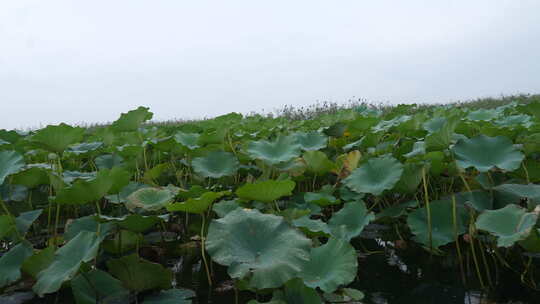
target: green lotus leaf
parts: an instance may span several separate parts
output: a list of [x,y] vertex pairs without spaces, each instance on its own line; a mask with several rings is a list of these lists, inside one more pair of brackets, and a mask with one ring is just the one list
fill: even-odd
[[63,123],[59,125],[50,125],[45,128],[41,129],[29,138],[30,142],[34,145],[50,152],[61,154],[72,144],[81,142],[85,131],[85,129],[80,127],[72,127]]
[[240,206],[236,200],[225,200],[213,205],[212,209],[219,217],[223,217],[227,215],[230,212],[238,208],[240,208]]
[[401,193],[412,194],[416,192],[419,186],[422,181],[422,173],[425,167],[424,164],[418,163],[406,163],[403,167],[403,172],[399,181],[395,184],[394,190]]
[[186,200],[190,198],[194,198],[199,197],[205,193],[209,190],[199,185],[192,185],[188,190],[184,189],[180,189],[177,195],[178,198]]
[[117,223],[119,227],[135,232],[142,233],[148,230],[158,223],[163,220],[161,216],[154,216],[156,215],[149,216],[145,216],[137,214],[132,214],[121,217],[110,217],[102,215],[98,218],[103,221]]
[[20,235],[24,237],[32,224],[37,220],[41,214],[43,210],[44,209],[35,209],[37,210],[33,210],[21,213],[20,214],[15,220],[15,223]]
[[327,146],[328,138],[324,135],[318,132],[309,132],[307,133],[303,132],[299,132],[294,134],[302,150],[309,151],[314,151],[322,149]]
[[307,151],[303,154],[303,158],[307,166],[307,170],[316,174],[321,175],[329,172],[335,168],[335,164],[329,160],[326,154],[320,151]]
[[328,127],[323,129],[323,131],[326,135],[334,137],[341,137],[343,136],[345,131],[346,131],[347,125],[341,122],[338,122]]
[[110,273],[121,281],[126,288],[133,291],[140,292],[157,288],[164,289],[170,288],[173,277],[172,271],[159,264],[147,261],[141,258],[137,254],[133,254],[117,259],[112,259],[106,262]]
[[129,182],[129,184],[122,188],[119,193],[106,196],[106,199],[113,203],[117,204],[124,203],[126,202],[128,197],[137,190],[149,187],[151,186],[145,184],[134,182]]
[[390,157],[383,157],[381,158],[372,158],[355,170],[346,178],[343,181],[348,187],[357,192],[362,193],[370,193],[376,195],[380,195],[385,190],[392,189],[396,183],[400,180],[403,170],[403,166],[397,159]]
[[170,165],[167,163],[162,163],[157,165],[146,171],[145,172],[142,180],[147,183],[149,184],[158,185],[157,180],[161,175],[162,175],[169,169]]
[[341,210],[333,214],[328,223],[331,232],[334,237],[349,241],[353,238],[359,236],[363,229],[371,221],[375,219],[375,215],[373,213],[368,211],[363,201],[353,201],[344,204]]
[[5,183],[5,184],[0,185],[0,197],[3,201],[7,201],[20,202],[27,200],[29,191],[27,187],[21,185],[17,185]]
[[496,200],[501,202],[505,205],[510,203],[519,204],[522,199],[526,199],[530,207],[536,207],[540,202],[540,185],[532,184],[528,184],[524,185],[520,184],[503,184],[492,188],[496,194]]
[[501,209],[495,210],[487,210],[481,213],[477,219],[475,224],[477,229],[486,231],[497,237],[497,245],[500,247],[510,247],[518,241],[525,240],[529,235],[538,220],[538,215],[534,213],[527,213],[525,209],[513,204],[511,204]]
[[103,241],[102,247],[104,251],[113,254],[120,255],[125,252],[136,249],[142,244],[144,240],[142,234],[138,233],[128,230],[121,230],[114,234],[114,239],[108,239]]
[[[484,210],[493,208],[493,199],[490,193],[485,191],[479,190],[473,190],[475,191],[456,193],[455,198],[457,203],[464,204],[469,206],[480,212],[484,211]],[[447,199],[451,200],[451,196]]]
[[112,170],[104,169],[99,171],[94,179],[86,181],[87,180],[78,180],[74,182],[72,186],[61,189],[57,194],[55,201],[61,204],[83,204],[100,199],[110,193],[117,193],[128,184],[131,174],[123,169],[119,168],[113,168]]
[[254,159],[260,159],[269,164],[274,165],[279,163],[288,161],[300,155],[301,147],[295,136],[279,136],[275,141],[267,141],[263,140],[259,141],[253,141],[248,144],[247,153]]
[[387,217],[393,218],[397,218],[406,214],[408,208],[418,207],[418,201],[414,200],[411,200],[406,202],[394,205],[390,207],[384,209],[380,212],[376,214],[376,220],[381,219]]
[[236,190],[236,194],[239,198],[247,200],[253,200],[265,202],[267,203],[272,202],[282,197],[291,195],[295,187],[296,183],[291,180],[268,180],[266,181],[253,183],[249,183],[242,186]]
[[197,295],[193,291],[186,289],[168,289],[170,290],[161,291],[158,295],[148,296],[141,304],[191,304],[192,302],[190,299],[195,297]]
[[321,206],[326,206],[338,204],[340,203],[340,200],[328,193],[323,192],[317,193],[312,192],[308,192],[304,194],[304,200],[309,203],[313,203],[318,205]]
[[0,240],[9,235],[13,232],[16,226],[15,225],[15,221],[12,216],[8,215],[0,215]]
[[80,155],[88,153],[96,150],[100,148],[103,144],[103,142],[90,142],[86,143],[82,143],[73,145],[71,145],[66,149],[66,152],[72,153],[78,155]]
[[423,141],[418,141],[413,144],[413,149],[408,153],[402,155],[407,158],[411,158],[419,155],[423,155],[426,153],[425,142]]
[[31,256],[26,259],[22,265],[22,271],[27,274],[34,278],[37,278],[38,273],[47,268],[54,260],[55,253],[56,247],[51,246],[36,252]]
[[148,111],[150,108],[143,107],[139,107],[135,110],[132,110],[126,113],[121,114],[120,118],[112,123],[111,128],[117,131],[123,132],[128,131],[136,131],[140,127],[142,123],[153,118],[153,113]]
[[343,150],[346,151],[348,151],[354,148],[356,148],[361,147],[364,142],[366,137],[361,137],[360,139],[350,143],[344,146],[343,145]]
[[230,176],[234,175],[237,171],[239,166],[239,162],[236,157],[232,153],[220,151],[213,151],[204,157],[200,157],[192,159],[192,166],[195,172],[203,177],[218,178],[225,176]]
[[198,139],[199,141],[200,134],[194,133],[188,133],[178,132],[174,137],[175,140],[180,144],[186,147],[190,150],[193,150],[199,148]]
[[125,289],[120,281],[116,279],[106,272],[98,269],[93,269],[86,273],[77,275],[72,281],[71,284],[72,291],[77,304],[113,303],[112,302],[125,299],[129,297],[129,291]]
[[533,123],[531,120],[531,116],[522,114],[520,115],[511,115],[505,116],[501,119],[495,121],[495,125],[496,124],[500,126],[507,127],[522,126],[526,128],[529,128]]
[[358,266],[357,259],[357,255],[355,249],[346,241],[334,238],[330,238],[326,244],[311,250],[311,259],[300,274],[299,277],[303,279],[306,286],[313,288],[318,288],[327,293],[332,293],[341,285],[346,285],[352,282],[355,278]]
[[22,274],[21,273],[21,267],[24,261],[33,254],[33,248],[31,244],[25,241],[23,241],[17,245],[10,249],[10,250],[0,257],[0,289],[20,279]]
[[287,282],[284,287],[283,291],[279,290],[274,292],[271,303],[282,304],[280,303],[295,304],[323,304],[323,302],[318,294],[315,290],[304,285],[303,281],[300,279],[295,279]]
[[413,211],[408,215],[407,222],[412,233],[415,235],[414,240],[422,244],[429,249],[436,250],[440,247],[456,240],[456,236],[467,232],[469,218],[467,210],[462,206],[456,204],[455,214],[456,216],[454,222],[454,211],[452,201],[430,201],[431,225],[431,239],[430,236],[427,208],[423,207]]
[[93,179],[96,178],[97,172],[86,172],[74,171],[66,170],[62,172],[62,180],[67,184],[72,184],[75,180],[80,179],[88,181]]
[[412,117],[408,115],[401,115],[403,116],[398,116],[390,120],[383,120],[373,127],[372,126],[372,130],[375,132],[380,132],[384,131],[385,132],[389,130],[394,127],[396,127],[400,125],[405,122],[409,121]]
[[124,162],[123,158],[119,155],[115,154],[105,154],[99,156],[95,158],[94,162],[98,169],[111,169],[115,167],[119,167],[123,166],[123,162]]
[[513,145],[510,139],[503,136],[491,137],[483,135],[479,135],[475,137],[467,140],[459,140],[452,149],[455,155],[458,166],[462,168],[474,167],[481,172],[486,172],[496,167],[503,170],[512,171],[518,168],[524,158],[524,154],[516,149]]
[[92,260],[96,257],[100,244],[103,239],[94,232],[82,231],[65,245],[56,251],[53,262],[45,269],[37,275],[37,282],[32,288],[34,292],[40,296],[58,291],[64,282],[72,279],[77,273],[83,262],[88,262]]
[[493,119],[498,117],[501,113],[495,109],[480,109],[471,112],[467,115],[467,119],[469,120],[476,121],[489,121]]
[[292,223],[295,227],[302,228],[303,228],[314,234],[319,235],[330,235],[331,233],[330,229],[326,223],[320,220],[316,220],[310,219],[309,215],[305,215],[298,218],[292,221]]
[[184,202],[175,203],[169,204],[166,207],[169,212],[176,212],[181,211],[191,213],[200,214],[206,211],[213,202],[222,197],[231,193],[228,191],[223,191],[221,192],[207,192],[202,195],[198,198],[191,198]]
[[207,250],[214,261],[222,265],[229,266],[228,273],[233,278],[245,278],[249,273],[249,287],[260,289],[280,287],[285,282],[297,276],[308,260],[311,241],[296,230],[290,227],[282,217],[261,213],[257,210],[252,210],[239,208],[228,213],[225,217],[212,221],[209,227],[206,245]]
[[18,152],[14,151],[0,151],[0,185],[3,184],[5,180],[8,176],[18,172],[25,166],[23,157]]
[[453,139],[454,131],[456,127],[459,122],[458,118],[453,117],[447,119],[440,129],[426,136],[425,140],[425,149],[428,151],[438,151],[443,150],[448,148]]
[[112,223],[100,223],[95,216],[84,216],[68,222],[63,236],[65,240],[69,241],[76,237],[79,233],[85,231],[87,232],[98,233],[99,230],[99,235],[103,237],[106,236],[113,230],[114,226]]
[[423,124],[423,128],[429,133],[433,133],[438,131],[444,126],[447,121],[447,118],[445,117],[434,117]]
[[155,211],[165,207],[169,203],[175,198],[175,194],[170,191],[166,189],[154,188],[143,188],[134,192],[127,197],[126,206],[129,210],[133,211],[137,208],[141,208],[148,211]]
[[30,189],[36,187],[40,185],[44,185],[49,183],[49,177],[48,173],[51,169],[50,167],[42,166],[39,164],[32,164],[26,166],[20,172],[13,174],[12,179],[13,184],[23,185]]

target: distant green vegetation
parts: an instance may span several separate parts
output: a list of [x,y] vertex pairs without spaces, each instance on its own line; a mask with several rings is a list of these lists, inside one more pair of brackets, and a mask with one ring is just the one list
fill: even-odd
[[[419,295],[403,302],[417,286],[452,286],[453,290],[480,290],[506,298],[509,286],[519,289],[518,296],[534,300],[540,287],[540,226],[540,96],[515,96],[508,98],[444,105],[373,106],[363,102],[342,107],[327,103],[305,109],[286,108],[271,116],[230,114],[206,120],[186,122],[150,122],[154,115],[144,106],[128,112],[109,125],[84,128],[60,124],[25,133],[0,129],[0,294],[1,303],[201,303],[211,298],[222,303],[369,303],[376,291],[387,292],[388,303],[424,303],[426,297]],[[404,279],[400,284],[386,284],[383,291],[372,284],[393,278]],[[377,259],[384,261],[378,269],[371,268]]]

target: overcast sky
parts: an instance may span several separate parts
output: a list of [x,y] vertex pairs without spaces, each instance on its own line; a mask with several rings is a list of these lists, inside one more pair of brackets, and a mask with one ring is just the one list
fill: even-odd
[[298,1],[236,1],[124,0],[106,1],[16,0],[0,2],[0,128],[25,128],[60,122],[74,123],[113,121],[120,114],[141,105],[150,107],[155,119],[210,117],[231,112],[267,111],[287,105],[306,105],[325,100],[339,102],[360,98],[376,101],[403,102],[444,102],[490,96],[540,92],[540,0],[368,1]]

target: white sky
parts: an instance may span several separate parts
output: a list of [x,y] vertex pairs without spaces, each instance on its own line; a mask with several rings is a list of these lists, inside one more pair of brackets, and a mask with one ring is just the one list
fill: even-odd
[[156,120],[213,116],[235,111],[243,113],[280,108],[285,105],[308,105],[320,100],[343,102],[356,98],[366,98],[373,101],[408,102],[441,102],[504,94],[540,92],[540,0],[369,1],[316,1],[268,1],[144,0],[84,1],[0,0],[0,128],[29,128],[51,123],[107,122],[116,119],[119,114],[141,105],[150,106]]

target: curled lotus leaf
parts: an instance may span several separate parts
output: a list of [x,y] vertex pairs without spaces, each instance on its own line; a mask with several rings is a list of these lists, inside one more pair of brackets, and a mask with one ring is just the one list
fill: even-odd
[[319,288],[326,293],[332,293],[341,285],[346,285],[352,282],[355,278],[358,266],[356,251],[348,242],[340,239],[330,238],[326,244],[311,250],[311,256],[310,260],[299,276],[303,279],[305,285],[312,288]]
[[513,204],[511,204],[501,209],[493,210],[485,210],[477,219],[475,224],[477,229],[486,231],[497,237],[497,245],[500,247],[511,247],[515,242],[523,240],[527,238],[534,227],[538,219],[538,215],[534,213],[527,213],[525,209]]
[[385,190],[392,189],[396,183],[400,180],[403,170],[403,166],[399,161],[392,157],[384,157],[380,158],[372,158],[351,173],[343,182],[351,189],[359,193],[370,193],[376,195],[380,195]]
[[212,221],[209,227],[206,247],[213,260],[222,265],[229,266],[228,271],[229,275],[234,278],[246,278],[250,286],[258,289],[277,288],[300,273],[308,260],[311,244],[311,240],[295,229],[289,226],[283,217],[267,214],[263,214],[256,210],[237,208],[220,219]]
[[511,140],[506,137],[502,136],[491,137],[483,135],[479,135],[470,139],[461,139],[453,146],[452,150],[455,155],[458,166],[464,168],[474,167],[481,172],[486,172],[494,168],[510,171],[516,170],[520,165],[524,158],[524,154],[515,148]]
[[194,158],[192,161],[192,166],[196,173],[204,177],[217,178],[234,175],[237,171],[239,166],[239,162],[237,158],[232,153],[221,151],[212,151],[207,155],[203,157]]
[[85,154],[96,150],[100,148],[103,144],[103,142],[86,142],[88,143],[83,143],[71,145],[66,149],[66,152],[69,152],[78,155]]
[[141,106],[134,110],[132,110],[126,113],[122,113],[119,119],[113,122],[111,126],[114,130],[122,132],[129,131],[135,131],[140,127],[142,123],[153,118],[153,113],[149,112],[149,108]]
[[5,179],[10,175],[18,172],[23,169],[25,165],[24,160],[22,155],[15,151],[0,151],[0,185],[4,183]]
[[312,132],[299,132],[295,134],[298,142],[302,150],[309,151],[313,151],[322,149],[326,147],[328,141],[328,137],[318,132],[314,131]]
[[258,182],[244,185],[237,189],[236,194],[239,198],[249,200],[253,200],[260,201],[268,203],[272,202],[282,197],[291,195],[295,187],[296,183],[291,180],[268,180],[266,181]]
[[293,136],[279,136],[276,140],[272,141],[260,140],[262,141],[253,141],[248,144],[247,153],[254,159],[260,159],[269,164],[274,165],[279,163],[288,161],[299,156],[300,155],[301,147],[297,140],[297,138]]

